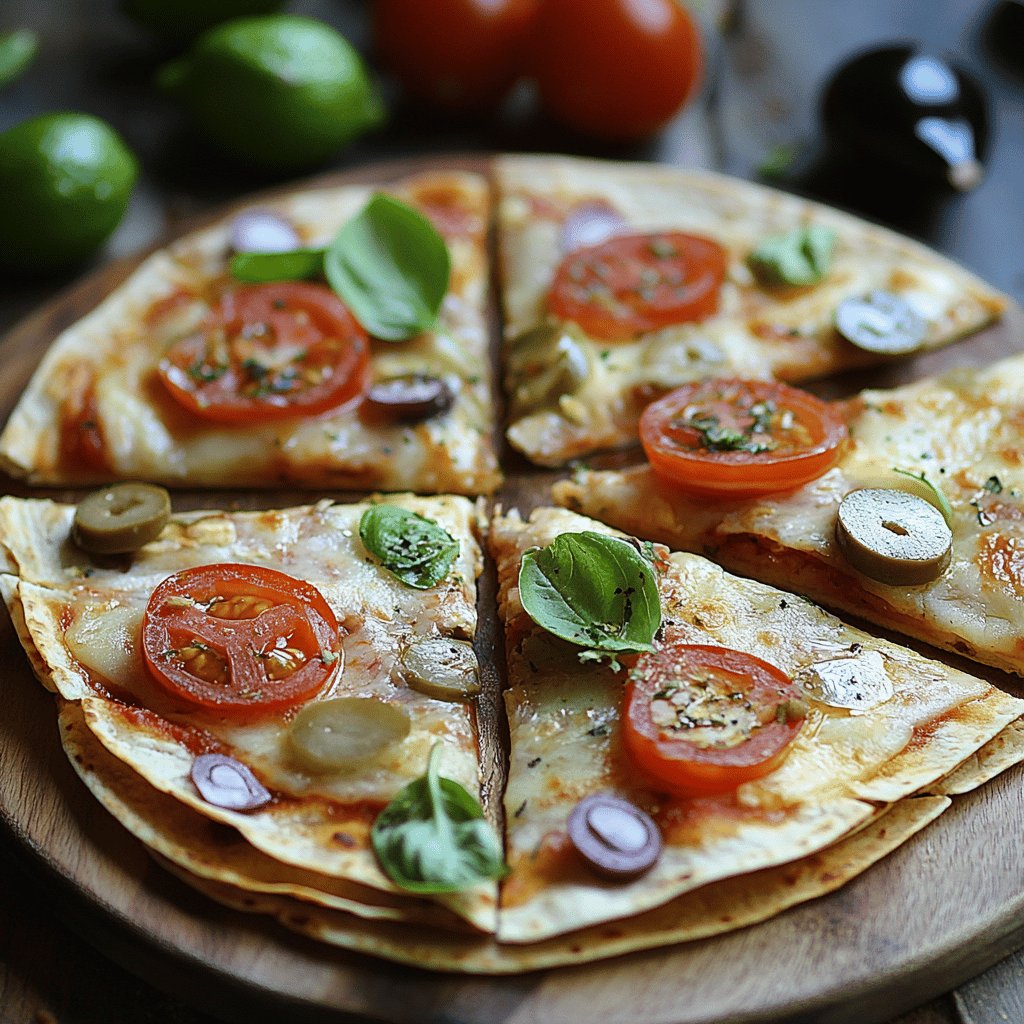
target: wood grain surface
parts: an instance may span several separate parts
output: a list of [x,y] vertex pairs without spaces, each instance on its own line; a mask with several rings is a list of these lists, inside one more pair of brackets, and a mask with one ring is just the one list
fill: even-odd
[[[1019,768],[964,797],[924,832],[837,893],[789,911],[761,925],[724,936],[588,965],[497,979],[439,975],[346,953],[294,936],[268,920],[232,912],[206,901],[154,865],[140,844],[114,823],[82,787],[59,749],[52,698],[34,682],[9,621],[0,626],[0,667],[5,707],[0,719],[0,813],[33,861],[44,866],[55,897],[78,929],[117,959],[129,954],[136,970],[162,986],[187,991],[211,1012],[233,1019],[279,1020],[285,1010],[291,1019],[371,1019],[399,1024],[568,1022],[583,1019],[599,1024],[739,1024],[813,1020],[867,1024],[882,1021],[970,978],[1024,941],[1024,846],[1018,840],[1024,805]],[[15,328],[1,348],[5,371],[0,387],[0,413],[5,419],[47,344],[126,276],[133,263],[106,267]],[[846,393],[867,383],[888,384],[963,363],[979,364],[1022,347],[1024,316],[1015,309],[1003,323],[956,347],[878,372],[828,383],[828,393]],[[480,660],[488,668],[483,702],[498,701],[502,661],[495,653],[492,576],[485,573],[481,596]],[[543,499],[553,474],[530,470],[503,450],[509,481],[500,500],[526,508]],[[433,166],[487,167],[484,158],[422,158],[335,175],[322,183],[390,179]],[[208,491],[175,493],[177,509],[222,502],[237,507],[267,507],[309,498],[296,492],[257,495]],[[505,753],[500,733],[483,735],[485,791],[499,799]],[[0,480],[3,490],[75,499],[76,492],[32,491],[13,481]],[[996,672],[982,673],[1017,694],[1021,686]]]

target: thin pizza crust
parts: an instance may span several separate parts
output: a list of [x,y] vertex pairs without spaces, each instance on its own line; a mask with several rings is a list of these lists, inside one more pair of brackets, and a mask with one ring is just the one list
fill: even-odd
[[273,915],[288,927],[341,947],[437,970],[503,974],[590,961],[648,948],[694,940],[745,927],[838,888],[909,839],[951,805],[948,796],[917,796],[877,812],[863,827],[827,849],[795,863],[710,885],[662,907],[612,926],[594,927],[526,947],[502,945],[480,936],[458,935],[461,922],[425,900],[389,900],[386,894],[360,888],[323,875],[292,869],[261,854],[235,834],[156,790],[104,748],[85,725],[79,706],[64,702],[60,714],[61,741],[79,777],[103,806],[167,868],[207,895],[237,909]]
[[[517,583],[521,554],[569,531],[615,532],[605,525],[561,509],[539,509],[525,523],[515,514],[494,519],[488,541],[499,571],[499,608],[510,642],[507,657],[509,685],[506,698],[511,744],[505,811],[510,876],[503,884],[498,940],[509,942],[536,942],[572,928],[637,914],[714,881],[800,859],[828,846],[869,820],[878,805],[894,803],[941,780],[1024,713],[1024,704],[986,682],[848,626],[805,600],[727,573],[701,556],[674,553],[660,582],[664,628],[684,640],[745,651],[771,663],[802,685],[811,706],[807,721],[779,769],[725,796],[682,800],[646,787],[621,747],[618,718],[623,679],[608,666],[579,663],[578,649],[536,627],[521,608]],[[665,847],[659,862],[638,881],[616,885],[600,881],[574,856],[566,838],[566,819],[580,798],[598,791],[611,791],[650,811],[661,825]],[[814,675],[837,670],[856,680],[854,708],[840,708],[815,696]]]
[[653,910],[605,925],[590,927],[528,945],[506,945],[487,938],[467,939],[406,924],[368,920],[291,899],[241,888],[192,873],[181,865],[156,857],[173,873],[206,896],[239,911],[272,915],[288,929],[334,946],[432,970],[472,974],[507,975],[590,962],[634,952],[708,938],[762,922],[794,906],[833,892],[909,840],[950,806],[948,798],[924,796],[901,801],[885,813],[875,816],[865,827],[828,848],[792,864],[766,869],[711,884]]
[[[623,342],[603,342],[572,332],[588,365],[587,379],[578,389],[517,413],[507,429],[510,444],[541,465],[558,465],[599,450],[635,444],[639,414],[649,398],[688,381],[716,375],[801,381],[879,362],[879,357],[845,342],[832,327],[835,308],[843,299],[881,289],[895,292],[911,303],[928,323],[922,349],[937,348],[985,326],[1002,313],[1006,298],[957,264],[900,235],[822,205],[758,185],[715,174],[659,166],[561,158],[505,156],[497,159],[499,241],[506,356],[521,333],[551,319],[546,304],[553,274],[563,254],[560,245],[561,226],[574,209],[593,204],[612,208],[624,218],[627,231],[681,230],[715,239],[728,250],[730,261],[717,313],[701,322],[676,325]],[[759,287],[745,260],[761,238],[811,224],[835,228],[838,238],[832,269],[824,282],[810,287],[776,289]]]
[[[967,368],[891,390],[867,390],[845,406],[852,440],[833,469],[798,490],[736,502],[695,497],[659,480],[646,464],[621,471],[585,471],[553,487],[555,501],[637,535],[690,551],[707,552],[731,570],[807,596],[823,604],[1009,672],[1024,675],[1024,463],[1024,353],[978,369]],[[927,500],[930,492],[904,473],[923,474],[950,502],[953,542],[951,563],[935,581],[917,586],[895,586],[868,578],[848,564],[835,539],[834,525],[839,505],[848,492],[861,487],[912,489]]]
[[[471,494],[490,493],[502,482],[492,444],[494,416],[486,319],[488,268],[485,244],[490,217],[489,184],[480,175],[453,171],[425,174],[387,186],[384,190],[438,217],[452,256],[452,281],[436,329],[402,343],[373,342],[372,371],[375,379],[422,372],[443,378],[457,395],[451,411],[416,424],[372,424],[351,407],[313,417],[231,425],[203,422],[176,404],[157,379],[156,368],[167,347],[197,324],[227,281],[230,217],[153,253],[91,313],[59,335],[44,357],[0,437],[0,464],[10,473],[36,484],[83,484],[118,479],[144,479],[172,485],[404,490]],[[368,185],[302,191],[260,205],[285,215],[298,229],[306,246],[323,246],[366,202],[374,190]],[[91,468],[62,451],[62,422],[83,410],[102,441],[107,470]],[[193,299],[157,317],[152,311],[184,294]]]

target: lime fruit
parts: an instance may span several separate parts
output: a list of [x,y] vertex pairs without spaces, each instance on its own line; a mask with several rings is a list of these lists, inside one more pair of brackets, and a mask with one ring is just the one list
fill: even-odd
[[225,21],[241,17],[273,13],[282,7],[284,0],[174,0],[122,0],[121,6],[122,12],[138,24],[171,43],[187,42],[213,26]]
[[384,109],[356,50],[330,26],[313,19],[289,15],[272,15],[228,22],[203,33],[184,57],[164,67],[159,83],[181,99],[200,131],[216,146],[240,160],[278,169],[322,163],[346,143],[382,121]]
[[106,122],[85,113],[59,112],[35,117],[0,133],[0,217],[0,265],[16,269],[39,270],[71,264],[85,259],[109,237],[124,215],[138,171],[138,161],[119,136]]
[[23,29],[14,31],[0,33],[0,89],[16,81],[28,68],[36,56],[39,46],[38,35],[31,30]]

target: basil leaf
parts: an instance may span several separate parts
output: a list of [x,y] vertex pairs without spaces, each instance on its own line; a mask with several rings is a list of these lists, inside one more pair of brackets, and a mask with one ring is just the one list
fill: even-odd
[[784,234],[764,238],[748,257],[749,266],[763,282],[768,284],[807,285],[818,283],[826,277],[829,271],[838,234],[834,229],[817,225],[809,225]]
[[932,495],[934,499],[931,503],[935,505],[942,514],[948,526],[952,526],[953,512],[951,505],[945,493],[941,490],[922,472],[918,474],[911,471],[895,467],[891,467],[895,473],[920,481]]
[[300,280],[312,277],[323,271],[324,249],[301,248],[280,252],[240,252],[231,259],[230,269],[232,276],[241,281],[253,283],[263,283],[284,280]]
[[371,832],[372,844],[385,873],[400,887],[412,892],[428,894],[460,891],[485,880],[502,878],[508,873],[500,841],[485,819],[479,803],[459,784],[438,774],[441,744],[437,742],[431,750],[426,775],[403,788],[374,821]]
[[28,68],[36,57],[39,46],[39,38],[37,33],[28,29],[0,33],[0,88],[3,88],[17,80]]
[[459,552],[459,543],[434,521],[394,505],[380,504],[368,508],[360,518],[359,531],[363,545],[393,574],[406,585],[419,589],[429,589],[446,577]]
[[547,548],[528,551],[524,554],[519,576],[520,596],[525,610],[536,623],[554,635],[585,648],[620,652],[653,650],[652,641],[661,621],[661,605],[654,567],[627,541],[594,532],[561,534]]
[[326,252],[324,266],[328,282],[347,304],[359,322],[372,336],[389,341],[405,340],[434,326],[443,299],[448,289],[450,274],[450,257],[446,243],[427,218],[412,208],[387,195],[376,193],[362,211],[344,225]]

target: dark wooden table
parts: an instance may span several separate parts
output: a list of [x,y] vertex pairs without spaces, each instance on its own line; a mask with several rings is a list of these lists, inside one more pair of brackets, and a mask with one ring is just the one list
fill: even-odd
[[[774,147],[793,147],[800,155],[798,164],[813,164],[817,134],[817,98],[828,73],[840,60],[862,48],[898,40],[914,40],[952,56],[980,80],[991,96],[994,130],[986,180],[976,191],[945,204],[929,217],[890,221],[915,233],[1024,302],[1024,269],[1020,241],[1024,236],[1024,78],[992,61],[979,31],[991,4],[971,0],[860,0],[856,3],[821,3],[814,0],[749,0],[739,5],[731,32],[711,42],[711,73],[704,94],[656,140],[635,148],[614,150],[574,138],[530,111],[527,95],[502,118],[475,124],[440,123],[398,108],[389,128],[347,149],[332,166],[341,168],[410,154],[477,150],[536,150],[651,159],[683,165],[706,166],[751,178]],[[118,128],[142,159],[143,171],[128,216],[97,263],[147,246],[192,216],[274,182],[221,161],[187,136],[173,108],[153,90],[150,76],[161,56],[148,39],[116,13],[114,0],[6,0],[0,7],[0,29],[29,26],[41,32],[44,50],[28,76],[0,96],[0,130],[34,114],[57,109],[83,109],[107,118]],[[192,1005],[189,992],[161,990],[159,977],[148,971],[152,985],[133,974],[152,961],[109,937],[118,965],[80,938],[75,925],[88,913],[9,833],[0,830],[0,1022],[43,1024],[213,1024],[217,1020]],[[1024,1019],[1024,955],[1017,953],[968,984],[901,1018],[892,1024],[1017,1024]],[[69,276],[0,282],[0,334],[71,281]],[[288,7],[335,23],[359,49],[368,50],[367,4],[352,0],[296,0]]]

